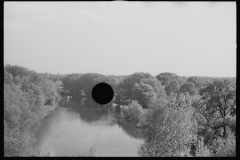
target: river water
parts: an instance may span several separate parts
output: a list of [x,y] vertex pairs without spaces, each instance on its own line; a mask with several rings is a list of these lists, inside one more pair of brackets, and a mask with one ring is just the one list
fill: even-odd
[[86,99],[82,99],[80,103],[66,102],[62,103],[51,113],[41,120],[41,126],[36,136],[37,140],[34,146],[34,150],[41,150],[41,153],[45,154],[49,152],[51,156],[63,156],[65,155],[70,156],[77,155],[77,153],[87,153],[92,146],[96,149],[96,156],[138,156],[137,151],[140,146],[143,142],[141,130],[137,128],[135,123],[127,121],[123,119],[122,113],[120,107],[104,107],[99,105],[92,102],[87,102]]

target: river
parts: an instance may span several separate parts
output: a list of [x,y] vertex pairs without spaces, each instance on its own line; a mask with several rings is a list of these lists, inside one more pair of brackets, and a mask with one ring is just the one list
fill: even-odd
[[58,107],[52,112],[41,120],[41,126],[36,136],[37,140],[33,148],[35,151],[40,150],[42,154],[50,153],[50,156],[72,156],[78,153],[87,153],[92,146],[96,149],[96,156],[138,156],[137,151],[140,146],[143,142],[141,131],[134,123],[124,120],[121,111],[121,107],[104,107],[92,102],[86,102],[86,99],[82,99],[79,103],[68,102],[60,103]]

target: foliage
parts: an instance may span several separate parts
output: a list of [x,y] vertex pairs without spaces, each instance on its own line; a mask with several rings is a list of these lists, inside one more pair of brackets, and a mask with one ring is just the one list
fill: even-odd
[[212,152],[212,156],[235,156],[235,146],[236,140],[233,138],[236,131],[236,89],[233,82],[232,84],[229,80],[223,79],[217,79],[210,83],[205,87],[200,90],[200,98],[197,98],[193,103],[195,110],[195,116],[198,122],[198,135],[204,137],[204,145],[208,147]]
[[134,121],[138,122],[140,121],[143,114],[143,110],[141,105],[136,101],[131,101],[131,102],[128,106],[124,106],[122,107],[122,111],[125,117]]
[[[192,140],[195,135],[196,129],[196,124],[193,118],[193,110],[189,102],[190,97],[187,97],[187,99],[179,100],[175,103],[171,103],[161,104],[155,107],[151,113],[148,118],[148,123],[145,130],[145,140],[144,144],[140,146],[139,155],[142,156],[155,156],[166,157],[179,156],[182,151],[186,149],[186,145]],[[183,103],[176,103],[180,101]]]
[[212,153],[207,146],[204,145],[204,140],[202,136],[197,142],[196,152],[195,153],[195,157],[211,157],[212,155]]
[[63,84],[64,89],[62,93],[63,96],[70,96],[75,100],[77,100],[81,98],[82,96],[90,98],[92,89],[97,83],[104,82],[109,84],[113,89],[115,93],[119,92],[117,90],[118,84],[122,81],[122,77],[116,76],[107,76],[95,73],[87,73],[85,74],[71,74],[67,75],[61,80]]
[[[207,157],[211,156],[220,157],[227,157],[236,156],[236,78],[198,77],[188,77],[179,76],[173,73],[161,73],[155,77],[148,73],[136,73],[126,76],[103,75],[95,73],[87,73],[83,74],[77,73],[65,75],[43,73],[39,73],[20,66],[7,64],[4,68],[4,156],[40,156],[39,154],[31,153],[29,151],[35,140],[35,135],[40,125],[39,119],[43,116],[43,112],[48,105],[53,106],[59,103],[62,96],[70,96],[76,100],[84,96],[90,98],[92,89],[94,85],[100,82],[105,82],[111,85],[115,93],[116,101],[127,105],[122,107],[123,115],[134,122],[138,122],[138,126],[144,130],[144,136],[145,140],[139,150],[139,155],[144,156],[184,156]],[[95,155],[95,151],[92,147],[88,153],[84,154],[78,154],[73,156],[91,156]],[[95,116],[91,116],[92,112],[89,109],[89,115],[80,116],[90,119]],[[48,154],[42,156],[50,156]]]
[[203,80],[201,78],[197,77],[189,77],[187,80],[187,82],[192,82],[197,90],[200,90],[203,86]]
[[118,86],[118,98],[117,96],[118,101],[122,101],[123,102],[129,100],[135,100],[139,103],[145,108],[149,107],[153,101],[157,98],[164,98],[165,96],[164,86],[162,86],[160,82],[154,77],[152,76],[148,73],[135,73],[131,75],[130,75],[123,80]]
[[7,70],[5,71],[12,74],[12,76],[16,77],[14,76],[19,76],[21,77],[29,75],[33,72],[31,71],[29,71],[28,68],[22,67],[23,66],[13,65],[7,64],[4,66],[4,70]]
[[145,78],[140,81],[143,82],[145,84],[146,84],[150,85],[153,89],[155,93],[156,93],[158,98],[165,98],[165,93],[164,88],[165,88],[162,84],[161,86],[161,82],[159,82],[157,78],[153,77],[149,77],[151,78]]
[[175,93],[179,90],[179,86],[178,82],[174,80],[175,81],[171,81],[169,85],[165,88],[167,94],[170,95],[172,92]]
[[182,76],[178,76],[178,75],[174,73],[164,72],[165,73],[161,73],[156,76],[157,79],[161,82],[163,86],[167,87],[170,83],[172,81],[177,81],[179,85],[181,85],[185,83],[187,78]]
[[158,80],[163,84],[161,85],[168,86],[169,85],[171,80],[175,79],[178,75],[174,73],[164,72],[166,73],[160,73],[160,74],[156,76]]
[[59,93],[62,87],[60,81],[56,82],[56,83],[39,75],[35,71],[30,71],[23,67],[7,65],[4,68],[4,156],[21,156],[25,154],[31,147],[35,140],[35,134],[38,129],[40,125],[39,119],[44,115],[40,114],[43,107],[47,101],[51,100],[51,105],[55,105],[59,102],[61,98],[59,95]]
[[236,91],[229,81],[225,80],[215,80],[213,83],[204,88],[200,91],[200,95],[202,96],[201,100],[197,103],[195,103],[195,106],[200,114],[207,120],[206,124],[207,124],[214,134],[214,135],[226,138],[228,134],[228,128],[234,128],[235,121],[236,107]]
[[120,77],[111,75],[107,76],[101,75],[103,76],[100,77],[95,81],[99,82],[97,83],[104,82],[108,84],[113,88],[114,92],[117,92],[117,88],[120,82],[122,82],[122,78]]
[[236,137],[232,135],[228,137],[226,138],[228,139],[219,138],[217,142],[218,146],[216,150],[216,154],[212,155],[215,157],[235,157],[236,155]]
[[118,88],[119,94],[120,94],[124,97],[131,97],[132,91],[132,89],[135,83],[140,83],[140,82],[142,79],[151,77],[152,76],[148,73],[135,73],[133,74],[128,76],[119,84]]
[[191,96],[197,94],[197,91],[193,83],[189,82],[188,82],[184,84],[180,87],[179,91],[180,93],[184,93],[188,92]]
[[152,107],[152,103],[156,100],[157,96],[157,94],[152,87],[152,86],[149,85],[142,82],[138,83],[140,84],[135,83],[134,88],[133,86],[132,97],[136,100],[140,103],[140,104],[146,108],[150,107],[151,105]]

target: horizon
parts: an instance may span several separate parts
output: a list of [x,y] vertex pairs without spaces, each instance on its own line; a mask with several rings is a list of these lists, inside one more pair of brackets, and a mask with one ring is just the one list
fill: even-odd
[[203,77],[236,77],[236,2],[130,2],[122,1],[120,2],[8,2],[4,2],[4,65],[8,64],[22,66],[40,73],[60,74],[85,73],[95,73],[106,75],[124,76],[139,72],[149,73],[154,76],[158,74],[167,72],[186,77],[196,76]]
[[[134,72],[130,74],[124,75],[104,74],[94,72],[78,73],[59,73],[61,72],[56,73],[42,72],[38,72],[32,69],[25,66],[17,65],[18,66],[26,68],[30,71],[33,71],[37,73],[50,74],[57,75],[55,74],[62,75],[78,74],[100,74],[106,76],[127,76],[131,75],[135,73],[142,73],[140,72]],[[180,75],[176,73],[173,73],[174,74],[178,75],[176,76],[185,77],[202,77],[217,78],[237,78],[235,77],[224,77],[208,76],[197,76],[199,75],[188,76]],[[142,72],[144,73],[148,73],[155,77],[159,74],[162,73],[171,73],[173,72],[159,72],[158,74],[154,75],[150,74],[152,73],[146,72]],[[7,64],[12,66],[16,64]]]

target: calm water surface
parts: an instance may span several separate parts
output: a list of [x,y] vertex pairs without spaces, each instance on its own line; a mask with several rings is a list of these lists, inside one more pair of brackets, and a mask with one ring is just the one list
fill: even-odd
[[61,104],[57,107],[55,111],[46,116],[41,122],[41,126],[37,135],[37,141],[34,147],[34,150],[41,150],[41,153],[50,153],[50,156],[62,156],[67,155],[69,156],[76,155],[76,153],[83,153],[88,152],[91,147],[95,146],[97,152],[97,156],[138,156],[137,153],[138,147],[143,143],[141,131],[140,129],[136,128],[134,123],[125,121],[122,116],[121,109],[118,107],[111,107],[105,108],[101,106],[94,103],[87,103],[83,100],[79,103],[67,103]]

